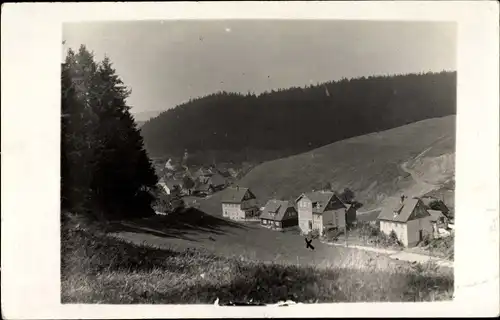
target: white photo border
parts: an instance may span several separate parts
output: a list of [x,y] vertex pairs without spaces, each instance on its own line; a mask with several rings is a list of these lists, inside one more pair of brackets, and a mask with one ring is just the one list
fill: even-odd
[[[437,1],[281,2],[78,3],[28,3],[4,4],[2,12],[2,110],[1,136],[2,142],[2,217],[1,230],[2,314],[6,319],[149,318],[345,317],[446,316],[493,316],[499,314],[499,143],[499,56],[498,3],[494,1]],[[221,307],[206,305],[64,305],[60,303],[60,198],[60,67],[63,22],[85,21],[136,20],[139,19],[157,20],[186,19],[306,19],[455,21],[458,25],[457,58],[458,99],[457,104],[456,191],[455,299],[450,302],[412,303],[357,303],[308,304],[283,307]]]

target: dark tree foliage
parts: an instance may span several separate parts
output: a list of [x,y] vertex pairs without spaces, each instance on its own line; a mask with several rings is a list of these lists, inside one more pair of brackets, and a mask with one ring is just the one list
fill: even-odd
[[195,183],[192,178],[187,175],[186,174],[183,178],[183,184],[184,188],[189,189],[190,189],[194,188],[195,184]]
[[339,192],[338,196],[342,202],[350,204],[354,201],[355,195],[355,194],[352,190],[348,188],[344,188],[344,189],[340,194]]
[[77,53],[70,50],[62,67],[62,116],[61,193],[63,209],[86,214],[94,218],[107,219],[146,216],[154,213],[150,206],[154,198],[151,192],[157,182],[157,177],[143,146],[143,139],[137,128],[126,104],[126,100],[130,93],[116,74],[109,59],[105,58],[102,62],[96,63],[92,54],[82,45]]
[[157,117],[146,122],[141,128],[147,150],[153,156],[181,156],[185,149],[189,149],[191,161],[211,163],[214,157],[219,161],[264,161],[304,152],[337,141],[356,136],[387,129],[430,118],[456,114],[456,72],[441,72],[437,73],[413,74],[389,76],[373,76],[366,78],[348,79],[302,88],[295,87],[290,89],[267,92],[260,95],[220,92],[192,100],[164,112]]

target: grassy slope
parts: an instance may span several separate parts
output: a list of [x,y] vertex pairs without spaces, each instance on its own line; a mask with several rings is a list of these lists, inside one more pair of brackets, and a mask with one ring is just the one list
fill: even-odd
[[325,268],[310,266],[299,266],[283,263],[267,263],[223,257],[200,251],[189,250],[175,251],[168,249],[128,243],[110,237],[95,227],[76,223],[71,219],[63,223],[61,261],[61,298],[63,303],[213,303],[218,297],[221,304],[233,301],[271,303],[291,299],[298,302],[411,301],[426,301],[450,299],[453,291],[453,271],[439,271],[432,266],[413,266],[398,264],[380,267],[377,261],[364,254],[354,255],[343,264],[333,264]]
[[[237,183],[241,186],[250,187],[263,205],[271,197],[292,199],[314,188],[318,188],[330,181],[334,189],[341,190],[347,186],[356,193],[356,197],[364,204],[364,211],[380,206],[385,198],[410,189],[416,183],[409,174],[401,169],[401,165],[430,147],[432,148],[423,155],[423,160],[411,163],[409,167],[422,170],[430,170],[431,176],[441,169],[441,179],[449,178],[454,175],[454,168],[448,168],[455,149],[455,115],[439,118],[425,120],[389,130],[357,137],[341,141],[298,155],[263,163],[252,170]],[[220,199],[223,191],[201,202],[201,209],[212,214],[220,214]],[[431,181],[438,184],[444,181]],[[443,162],[442,155],[446,155]]]
[[[243,224],[212,216],[196,210],[190,210],[177,215],[160,216],[132,221],[115,223],[107,230],[110,235],[140,245],[144,243],[163,249],[181,251],[192,249],[222,256],[246,260],[269,261],[286,264],[306,266],[312,265],[320,267],[342,264],[349,260],[355,249],[327,245],[317,241],[313,241],[314,251],[307,249],[303,237],[299,236],[297,231],[277,232],[261,227],[256,223],[247,223]],[[392,260],[369,252],[364,256],[377,260],[377,264],[380,268],[388,266]]]

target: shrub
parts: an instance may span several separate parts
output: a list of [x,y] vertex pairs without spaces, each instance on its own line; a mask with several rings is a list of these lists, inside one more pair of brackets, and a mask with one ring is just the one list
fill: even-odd
[[389,244],[392,245],[402,246],[402,244],[398,238],[397,235],[394,230],[392,230],[389,235],[388,240]]
[[320,234],[319,235],[319,230],[315,230],[317,229],[313,230],[307,233],[307,236],[310,238],[315,239],[319,238]]

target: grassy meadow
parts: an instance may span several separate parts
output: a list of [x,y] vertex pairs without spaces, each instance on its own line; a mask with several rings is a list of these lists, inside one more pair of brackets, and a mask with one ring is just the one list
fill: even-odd
[[97,303],[118,304],[137,303],[160,304],[184,304],[188,303],[211,304],[218,298],[220,304],[235,302],[274,303],[285,300],[307,303],[322,302],[417,301],[451,300],[453,291],[453,271],[439,268],[430,264],[426,265],[383,262],[361,251],[351,250],[340,259],[315,265],[299,265],[284,261],[272,263],[242,257],[217,255],[207,250],[187,248],[180,250],[167,249],[145,243],[139,244],[108,236],[106,226],[87,223],[69,215],[63,222],[61,236],[61,282],[63,303]]

